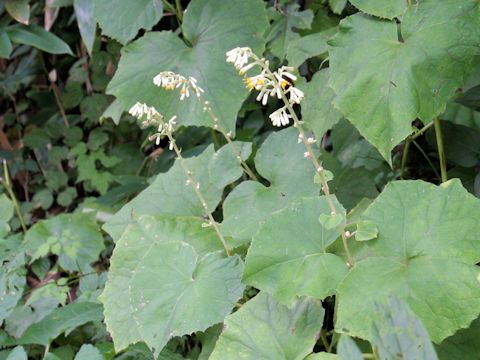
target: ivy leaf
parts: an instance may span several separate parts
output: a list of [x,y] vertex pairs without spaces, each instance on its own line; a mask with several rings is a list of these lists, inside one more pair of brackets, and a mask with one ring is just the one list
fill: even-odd
[[[335,255],[327,253],[325,249],[339,237],[338,229],[328,230],[322,227],[318,220],[320,213],[331,213],[326,197],[312,197],[296,201],[286,208],[273,214],[254,236],[246,258],[245,271],[243,280],[247,284],[272,294],[275,298],[283,303],[288,304],[293,301],[296,296],[310,296],[322,299],[334,293],[338,284],[347,272],[347,267],[344,261]],[[337,209],[341,209],[341,205],[334,199]]]
[[313,18],[313,12],[310,10],[299,11],[300,5],[295,3],[293,4],[288,4],[281,13],[276,11],[273,12],[273,19],[274,21],[266,37],[269,44],[270,52],[281,60],[284,59],[290,42],[299,39],[300,35],[293,30],[310,29]]
[[324,135],[326,131],[330,129],[343,118],[342,114],[334,107],[332,103],[335,97],[335,93],[333,91],[328,85],[330,74],[330,70],[326,69],[318,72],[314,75],[311,81],[307,83],[303,80],[298,81],[298,86],[304,91],[305,95],[304,101],[302,103],[302,121],[304,121],[307,128],[314,132],[317,139],[321,139]]
[[125,44],[134,38],[140,29],[150,30],[161,18],[163,14],[162,0],[137,0],[133,1],[127,0],[93,0],[94,11],[94,15],[100,26],[102,33],[118,41],[122,44]]
[[391,0],[387,2],[380,0],[349,0],[353,5],[363,12],[368,14],[383,18],[392,19],[401,15],[406,11],[407,7],[407,1],[403,0]]
[[233,48],[240,46],[251,46],[256,53],[262,54],[264,42],[261,37],[268,25],[264,3],[259,0],[198,0],[190,3],[184,15],[182,30],[184,41],[173,33],[165,31],[148,33],[123,49],[119,67],[107,91],[116,96],[126,109],[138,101],[154,106],[168,118],[177,114],[179,124],[214,127],[214,124],[209,115],[203,111],[203,104],[194,96],[180,102],[178,92],[161,89],[153,84],[153,77],[162,71],[172,71],[197,78],[199,86],[205,90],[204,97],[210,104],[226,130],[234,133],[237,114],[248,92],[234,67],[225,62],[225,53]]
[[76,328],[86,323],[93,321],[103,321],[103,307],[101,304],[88,302],[77,302],[57,309],[48,315],[39,322],[31,325],[17,342],[19,344],[39,344],[45,346],[53,340],[63,333],[68,333],[72,331]]
[[249,301],[236,312],[225,319],[224,329],[217,342],[214,350],[210,358],[212,360],[232,360],[241,358],[247,360],[268,359],[283,360],[302,360],[311,352],[323,323],[324,311],[319,300],[308,298],[302,298],[295,301],[291,308],[286,307],[278,302],[268,294],[260,292],[257,296]]
[[75,213],[73,214],[61,214],[47,220],[42,220],[38,222],[30,228],[25,237],[25,251],[31,255],[33,261],[41,257],[45,256],[50,252],[59,256],[58,262],[61,267],[66,270],[87,272],[91,271],[90,264],[98,259],[99,254],[104,248],[103,238],[94,219],[90,214]]
[[[116,241],[129,223],[141,214],[158,214],[196,216],[205,215],[203,207],[191,186],[186,183],[187,177],[180,163],[176,162],[167,173],[158,175],[154,182],[120,210],[103,227]],[[186,164],[196,181],[200,183],[201,191],[210,209],[215,209],[222,198],[223,188],[240,177],[242,173],[242,169],[232,150],[229,146],[222,147],[218,152],[214,152],[213,144],[203,151],[199,156],[185,159]],[[251,151],[251,144],[236,142],[237,148],[241,150],[243,158],[247,159]]]
[[240,282],[244,265],[238,256],[223,257],[220,242],[212,228],[202,229],[201,224],[202,220],[195,218],[141,216],[137,223],[130,225],[119,240],[112,256],[108,280],[101,299],[105,306],[105,319],[107,327],[113,338],[117,352],[136,342],[143,341],[153,350],[156,357],[170,338],[205,329],[223,320],[231,311],[237,300],[241,297],[244,287]]
[[353,253],[355,264],[338,288],[339,303],[336,327],[339,332],[371,340],[372,321],[375,317],[374,301],[382,301],[391,296],[396,296],[407,303],[424,324],[434,342],[438,343],[459,329],[467,327],[480,313],[480,288],[478,284],[479,269],[475,265],[480,260],[479,223],[474,215],[480,212],[480,201],[466,191],[456,179],[438,186],[420,181],[401,181],[390,183],[361,217],[376,224],[378,228],[378,239],[356,244]]
[[409,359],[419,359],[438,360],[437,356],[428,334],[422,323],[410,309],[406,303],[394,297],[387,303],[376,303],[377,313],[373,326],[373,337],[372,341],[378,351],[380,358],[385,359],[392,359],[396,358]]
[[[380,20],[361,14],[352,15],[341,22],[339,32],[330,42],[330,59],[331,75],[330,84],[337,95],[334,104],[380,152],[385,159],[390,162],[390,150],[411,133],[411,122],[417,118],[421,119],[425,124],[444,111],[447,103],[461,86],[470,69],[470,65],[477,51],[480,23],[479,2],[471,0],[452,0],[439,2],[434,0],[425,0],[409,8],[405,14],[399,28],[395,22]],[[439,39],[432,43],[431,38]]]
[[[227,236],[231,236],[237,245],[251,241],[252,236],[256,233],[262,223],[268,219],[272,213],[286,207],[294,200],[304,196],[311,196],[319,193],[319,187],[312,182],[315,171],[309,159],[304,158],[305,146],[298,143],[298,131],[294,128],[288,128],[269,135],[257,152],[255,159],[255,167],[259,174],[270,182],[270,186],[267,187],[258,182],[250,181],[244,181],[229,194],[223,205],[224,213],[224,220],[222,224],[222,232]],[[283,166],[288,163],[288,167]]]

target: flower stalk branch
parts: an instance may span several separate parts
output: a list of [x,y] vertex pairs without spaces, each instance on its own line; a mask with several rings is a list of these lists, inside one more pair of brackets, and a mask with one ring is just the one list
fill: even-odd
[[172,117],[168,122],[165,121],[163,116],[153,107],[149,107],[145,104],[141,103],[137,103],[129,111],[131,115],[140,119],[146,117],[146,121],[142,122],[145,127],[153,125],[158,126],[158,132],[151,136],[149,140],[155,140],[158,145],[162,137],[167,137],[169,141],[169,148],[174,151],[181,166],[187,178],[186,185],[191,186],[200,202],[209,220],[207,226],[212,226],[222,244],[227,255],[230,256],[231,252],[219,227],[218,224],[214,218],[205,198],[200,189],[200,183],[193,178],[193,173],[188,167],[181,153],[181,149],[179,149],[173,136],[176,116]]
[[183,100],[189,97],[191,92],[195,93],[197,98],[203,104],[203,111],[207,113],[214,123],[214,129],[218,131],[222,134],[233,151],[237,160],[238,160],[243,169],[252,180],[258,181],[258,179],[252,170],[243,159],[239,150],[235,143],[231,139],[231,133],[226,131],[224,127],[221,125],[220,120],[216,115],[208,102],[203,97],[204,90],[197,85],[197,80],[193,77],[189,77],[187,78],[182,75],[170,71],[166,71],[158,74],[153,80],[154,84],[167,90],[174,90],[180,87],[180,100]]
[[[311,161],[320,180],[322,190],[327,200],[332,215],[338,214],[325,175],[323,166],[319,162],[312,147],[315,139],[307,136],[303,127],[303,123],[298,117],[293,107],[293,104],[299,104],[304,96],[303,92],[293,86],[292,81],[296,81],[296,77],[290,73],[294,68],[283,66],[273,73],[270,69],[268,61],[260,58],[254,54],[250,48],[237,48],[227,52],[227,62],[232,62],[242,76],[257,64],[262,70],[260,74],[252,77],[246,77],[245,82],[246,86],[251,90],[255,89],[260,92],[256,99],[265,105],[269,96],[278,98],[283,101],[284,105],[269,116],[274,126],[285,126],[292,120],[299,133],[299,142],[303,142],[306,150],[305,155]],[[348,238],[352,235],[345,230],[345,225],[341,223],[338,227],[347,259],[347,265],[350,269],[354,263],[349,249]],[[253,61],[249,62],[250,57]]]

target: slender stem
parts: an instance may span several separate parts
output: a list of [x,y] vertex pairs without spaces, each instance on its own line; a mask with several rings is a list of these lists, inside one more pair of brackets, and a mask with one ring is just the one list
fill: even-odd
[[435,173],[438,179],[441,179],[441,177],[434,165],[430,158],[429,157],[415,140],[412,140],[412,142],[416,147],[419,151],[424,157],[431,167]]
[[184,21],[183,20],[183,8],[181,2],[181,0],[175,0],[177,16],[180,22]]
[[406,166],[408,159],[408,155],[410,147],[412,141],[410,137],[406,137],[408,138],[406,139],[403,151],[401,163],[401,179],[404,179],[405,177],[405,172]]
[[[302,141],[307,151],[307,156],[311,161],[320,179],[322,191],[325,195],[327,202],[333,216],[338,213],[332,198],[329,187],[324,175],[324,169],[318,161],[311,145],[308,140],[301,122],[295,112],[292,106],[282,90],[280,93],[285,106],[292,117],[295,126],[299,132]],[[347,265],[350,269],[353,266],[354,262],[349,249],[348,242],[348,236],[345,230],[345,225],[341,224],[338,228],[341,234],[343,246],[347,257]],[[269,75],[275,86],[281,88],[279,83],[275,76],[264,62],[257,58],[257,62]]]
[[15,210],[23,231],[25,233],[27,232],[27,228],[22,214],[20,208],[20,207],[12,187],[7,164],[6,160],[3,160],[4,180],[4,184],[10,197],[14,205]]
[[70,127],[67,116],[61,101],[59,91],[57,86],[53,81],[51,84],[52,88],[55,98],[56,102],[64,122],[65,126],[68,128]]
[[330,349],[330,344],[329,344],[327,339],[326,334],[323,328],[322,328],[320,333],[320,337],[323,345],[326,351],[328,352],[329,347]]
[[443,140],[440,121],[437,117],[433,120],[434,124],[438,151],[439,158],[441,171],[441,180],[442,182],[446,182],[448,180],[445,155]]
[[[189,169],[187,165],[185,160],[181,154],[181,151],[176,144],[175,140],[171,132],[167,130],[166,134],[172,147],[176,154],[181,166],[185,173],[187,177],[187,183],[192,187],[201,203],[203,208],[209,219],[210,223],[213,227],[219,238],[224,248],[227,255],[230,256],[231,252],[229,248],[226,243],[225,239],[219,228],[218,224],[213,217],[213,216],[203,195],[200,190],[200,184],[193,177],[193,173]],[[165,128],[165,123],[163,120],[159,120],[163,127]]]
[[414,140],[418,138],[418,137],[422,135],[429,129],[434,125],[434,122],[430,122],[430,123],[426,125],[417,132],[416,132],[409,137],[413,140]]
[[230,133],[226,132],[225,128],[221,124],[219,119],[213,111],[208,101],[206,101],[200,96],[198,96],[199,100],[203,102],[204,106],[204,111],[207,112],[214,123],[214,129],[219,131],[224,137],[229,145],[232,149],[237,159],[240,163],[243,168],[250,178],[255,181],[258,181],[258,179],[254,173],[245,161],[241,158],[241,153],[235,143],[231,139]]

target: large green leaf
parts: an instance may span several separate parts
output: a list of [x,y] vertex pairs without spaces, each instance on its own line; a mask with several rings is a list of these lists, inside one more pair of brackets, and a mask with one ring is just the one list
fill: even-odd
[[467,327],[480,313],[480,300],[479,271],[475,265],[480,259],[480,224],[476,216],[480,211],[480,201],[466,191],[456,179],[438,186],[420,181],[402,181],[390,183],[364,213],[362,219],[375,223],[378,228],[378,238],[354,246],[355,265],[338,288],[339,301],[336,327],[338,331],[367,339],[371,338],[372,321],[375,317],[374,301],[380,301],[392,295],[404,300],[422,321],[434,342],[439,342],[459,329]]
[[424,0],[408,9],[399,26],[395,22],[381,20],[361,14],[350,16],[341,22],[338,35],[331,40],[330,56],[331,78],[330,83],[337,95],[334,103],[371,143],[379,149],[384,158],[390,161],[390,150],[411,133],[411,122],[417,118],[427,123],[444,111],[447,103],[455,93],[456,89],[462,86],[464,79],[470,70],[470,65],[474,57],[478,52],[478,39],[480,35],[480,4],[475,0],[447,0],[440,2],[433,0]]
[[117,40],[123,45],[135,37],[140,29],[150,30],[160,19],[163,14],[162,0],[93,0],[94,15],[100,26],[102,33]]
[[238,359],[253,360],[302,360],[312,351],[323,322],[324,311],[319,300],[308,298],[297,299],[291,308],[286,307],[267,294],[260,292],[255,298],[249,301],[239,310],[225,319],[224,329],[217,342],[214,350],[210,358],[212,360],[234,360]]
[[305,98],[302,104],[302,121],[304,121],[307,128],[314,132],[317,138],[318,139],[322,139],[326,131],[332,128],[336,123],[342,119],[342,114],[334,107],[332,103],[335,97],[335,94],[328,84],[330,72],[327,68],[316,73],[309,83],[302,81],[297,84],[305,92]]
[[25,250],[31,257],[33,261],[39,258],[46,256],[50,253],[58,255],[58,264],[65,270],[73,271],[90,272],[91,268],[90,264],[98,259],[100,253],[105,247],[102,235],[94,217],[90,214],[75,213],[73,214],[64,214],[58,215],[50,219],[40,221],[30,228],[26,235],[24,244]]
[[294,128],[289,128],[273,133],[267,138],[258,151],[255,158],[256,169],[260,175],[269,181],[271,185],[267,187],[258,182],[250,181],[243,182],[232,191],[223,204],[224,214],[224,220],[222,224],[222,232],[226,235],[232,237],[237,245],[249,242],[262,223],[266,221],[272,213],[289,205],[292,201],[301,197],[314,195],[319,193],[319,187],[313,181],[315,171],[309,159],[304,158],[305,146],[298,142],[298,131]]
[[[205,214],[201,203],[191,186],[186,183],[187,177],[181,165],[177,162],[167,173],[158,175],[155,181],[135,198],[127,204],[105,224],[104,228],[116,241],[128,224],[139,215],[146,214],[191,215],[200,216]],[[242,169],[230,146],[223,146],[218,152],[215,152],[212,144],[198,156],[186,159],[186,164],[196,181],[200,183],[200,188],[209,208],[213,211],[221,200],[224,187],[239,178],[242,173]],[[236,143],[241,150],[243,159],[249,157],[251,150],[251,143]]]
[[432,343],[426,330],[421,322],[409,308],[407,304],[397,298],[393,297],[389,302],[384,304],[380,303],[377,304],[377,315],[374,322],[373,329],[373,337],[372,341],[382,359],[393,359],[397,358],[406,359],[413,359],[436,360],[438,359]]
[[398,16],[402,15],[406,11],[407,7],[407,0],[391,0],[387,1],[381,0],[350,0],[351,3],[360,10],[365,13],[377,16],[382,18],[386,18],[391,19]]
[[108,281],[101,299],[105,306],[105,320],[117,350],[121,350],[134,343],[143,341],[158,355],[169,339],[175,336],[182,335],[205,329],[223,320],[230,312],[244,290],[240,280],[244,265],[238,256],[225,258],[222,254],[221,244],[212,228],[205,229],[201,227],[202,220],[190,217],[165,217],[142,216],[136,223],[129,226],[116,245],[111,261]]
[[46,345],[63,333],[68,333],[72,331],[76,328],[86,323],[93,321],[103,321],[103,307],[101,304],[88,302],[77,302],[57,309],[48,315],[39,322],[31,325],[17,342],[19,344],[35,344]]
[[66,54],[73,55],[73,54],[70,48],[65,42],[55,35],[47,31],[41,27],[33,24],[28,26],[18,24],[5,29],[9,37],[13,42],[27,45],[35,47],[43,51],[54,54]]
[[263,2],[259,0],[195,0],[190,3],[185,14],[182,26],[184,41],[172,32],[151,32],[123,49],[119,67],[108,89],[127,108],[140,101],[154,107],[167,117],[177,115],[179,123],[183,124],[214,127],[214,124],[209,115],[203,111],[203,104],[194,96],[180,102],[178,92],[162,90],[153,84],[153,77],[162,71],[172,71],[197,78],[199,86],[205,90],[204,95],[226,129],[234,133],[237,114],[248,93],[234,67],[225,62],[225,52],[239,46],[251,46],[258,55],[262,53],[264,44],[262,35],[268,25]]
[[[326,252],[325,248],[336,240],[340,234],[336,228],[329,230],[323,228],[318,219],[320,214],[331,214],[326,197],[312,197],[293,202],[290,206],[272,215],[254,237],[246,258],[244,282],[271,294],[278,300],[287,304],[297,296],[310,296],[322,299],[334,293],[338,284],[347,272],[347,264],[337,256]],[[337,200],[333,199],[337,204],[337,209],[342,209]]]
[[[82,39],[84,43],[89,54],[91,55],[95,38],[96,27],[96,23],[93,14],[93,0],[74,0],[74,6],[75,14]],[[111,23],[118,24],[118,20]],[[104,1],[101,3],[106,3],[109,1]],[[125,28],[125,23],[121,25]],[[119,10],[116,7],[115,10]],[[108,15],[111,12],[107,12]]]

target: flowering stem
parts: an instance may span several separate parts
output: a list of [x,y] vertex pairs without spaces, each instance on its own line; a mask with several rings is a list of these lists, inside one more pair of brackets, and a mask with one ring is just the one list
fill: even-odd
[[258,181],[258,179],[254,173],[242,158],[239,150],[235,143],[231,139],[231,135],[225,131],[218,118],[213,111],[208,101],[204,101],[200,96],[198,96],[201,101],[203,101],[204,107],[204,111],[207,112],[214,123],[214,129],[219,131],[223,135],[227,142],[231,147],[237,159],[240,163],[243,168],[250,178],[255,181]]
[[[227,255],[230,256],[231,252],[229,248],[226,243],[224,236],[223,236],[217,223],[213,217],[212,214],[204,197],[200,190],[200,185],[193,177],[191,172],[186,164],[185,160],[181,154],[181,151],[176,144],[175,140],[172,135],[171,131],[166,131],[165,135],[167,136],[172,147],[176,154],[181,166],[185,173],[187,177],[187,183],[190,184],[201,203],[204,210],[208,217],[210,222],[213,227],[223,246]],[[159,119],[160,124],[166,129],[165,122],[161,119]]]
[[[301,139],[307,151],[308,156],[315,168],[320,180],[322,190],[324,193],[328,203],[332,215],[338,214],[338,212],[332,199],[329,187],[324,174],[324,169],[318,161],[310,143],[309,143],[303,127],[291,104],[283,91],[279,91],[282,99],[294,122],[294,126],[298,129]],[[349,249],[348,242],[348,236],[345,230],[345,226],[342,224],[338,227],[342,237],[343,246],[347,257],[347,265],[350,269],[353,266],[354,262]],[[275,86],[281,89],[281,87],[278,81],[267,65],[257,57],[255,59],[260,66],[268,73]]]

